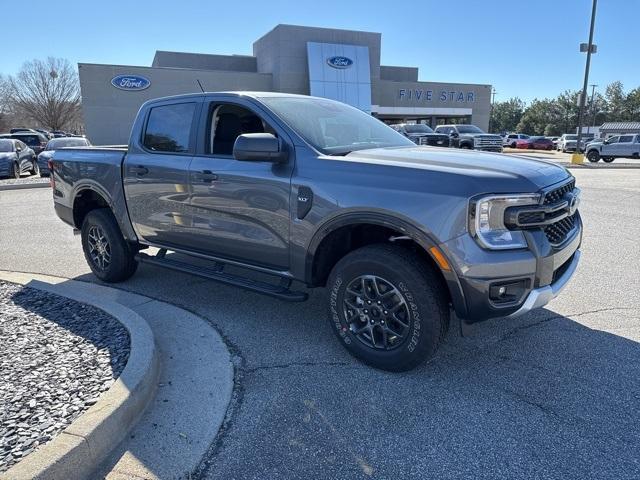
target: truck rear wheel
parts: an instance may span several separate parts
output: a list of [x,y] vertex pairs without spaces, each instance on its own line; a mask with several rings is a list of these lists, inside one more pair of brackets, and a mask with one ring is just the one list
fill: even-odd
[[335,334],[350,354],[373,367],[390,371],[406,371],[433,357],[447,330],[449,318],[449,313],[443,285],[435,273],[416,254],[402,247],[381,244],[362,247],[348,254],[335,265],[328,280],[329,298],[329,319]]
[[615,157],[603,157],[602,160],[607,163],[610,163],[614,161]]
[[111,211],[106,208],[91,210],[86,216],[82,224],[81,235],[83,249],[86,260],[92,271],[100,280],[111,283],[123,281],[131,277],[137,269],[137,263],[135,259],[135,251],[129,243],[124,239],[116,220]]

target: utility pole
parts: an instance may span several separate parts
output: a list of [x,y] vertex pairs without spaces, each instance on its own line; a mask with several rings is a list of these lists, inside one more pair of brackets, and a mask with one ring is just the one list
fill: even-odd
[[590,67],[591,55],[594,50],[593,39],[597,1],[598,0],[593,0],[590,26],[589,41],[587,46],[581,45],[581,51],[586,50],[587,55],[586,62],[583,87],[580,99],[580,105],[578,119],[578,132],[576,150],[572,157],[571,162],[579,164],[584,161],[584,155],[580,152],[582,136],[582,121],[587,92],[589,71]]
[[595,84],[591,84],[592,90],[591,101],[591,105],[593,117],[592,119],[591,126],[595,126],[596,115],[595,100],[595,88],[599,85]]
[[491,96],[492,94],[491,101],[491,106],[489,123],[489,127],[488,129],[490,134],[492,125],[493,109],[494,105],[495,97],[497,93],[495,89],[495,88],[492,87],[492,91]]

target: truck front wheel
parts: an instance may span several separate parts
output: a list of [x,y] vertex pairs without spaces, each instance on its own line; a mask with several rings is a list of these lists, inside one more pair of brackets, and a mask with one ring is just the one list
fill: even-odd
[[350,354],[373,367],[390,371],[406,371],[431,358],[435,353],[447,330],[449,318],[449,313],[443,284],[431,268],[413,252],[401,247],[383,244],[364,246],[348,254],[335,265],[328,280],[329,298],[329,318],[333,331]]
[[102,281],[111,283],[123,281],[131,277],[137,269],[137,263],[135,259],[135,251],[129,243],[124,239],[116,220],[111,211],[106,208],[91,210],[86,216],[82,224],[81,237],[83,249],[86,260],[94,274]]
[[600,159],[600,155],[598,151],[596,150],[592,150],[588,152],[587,157],[588,160],[593,163],[597,163]]

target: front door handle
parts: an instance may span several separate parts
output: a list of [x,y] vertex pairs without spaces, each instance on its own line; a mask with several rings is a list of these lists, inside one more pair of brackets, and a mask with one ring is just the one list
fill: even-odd
[[199,171],[198,177],[205,183],[210,183],[214,181],[218,180],[218,175],[209,170],[204,170],[200,172]]
[[135,166],[129,168],[129,172],[140,176],[145,175],[149,172],[148,168],[143,166]]

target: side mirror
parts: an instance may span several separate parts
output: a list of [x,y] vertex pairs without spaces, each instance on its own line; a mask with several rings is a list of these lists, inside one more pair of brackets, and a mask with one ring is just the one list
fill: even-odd
[[276,163],[281,163],[286,161],[288,157],[287,152],[282,148],[280,140],[270,133],[250,133],[240,135],[236,138],[233,149],[233,155],[236,160],[243,161],[266,161]]
[[20,147],[16,147],[16,152],[20,153],[22,150],[22,148]]
[[453,138],[458,138],[459,136],[459,134],[457,132],[453,131],[450,133],[450,137]]

